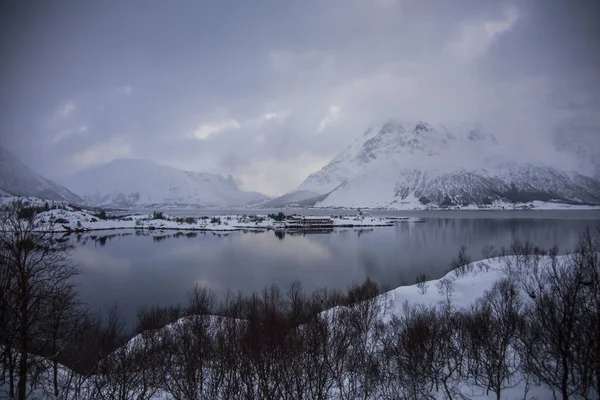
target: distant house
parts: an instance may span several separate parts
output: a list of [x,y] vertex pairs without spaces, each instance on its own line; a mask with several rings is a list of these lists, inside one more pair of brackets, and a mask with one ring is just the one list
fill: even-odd
[[286,222],[284,221],[274,221],[272,225],[273,229],[276,230],[281,230],[285,228],[286,226]]
[[333,228],[333,220],[328,217],[302,216],[294,216],[286,218],[286,227],[291,228],[299,228],[303,229],[312,228]]
[[302,217],[302,221],[305,226],[312,227],[333,227],[333,221],[331,218],[327,217]]

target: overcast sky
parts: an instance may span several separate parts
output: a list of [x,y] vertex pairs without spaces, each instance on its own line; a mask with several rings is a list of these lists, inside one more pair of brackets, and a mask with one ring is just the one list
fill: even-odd
[[506,143],[518,143],[521,150],[536,151],[556,139],[556,132],[584,132],[598,139],[597,118],[600,108],[600,0],[527,0],[519,1],[445,0],[161,1],[39,1],[3,1],[0,7],[0,130],[3,144],[34,169],[51,178],[61,178],[75,171],[123,157],[144,158],[182,169],[232,174],[245,188],[276,196],[296,187],[310,173],[320,168],[369,126],[381,124],[389,119],[451,124],[461,122],[479,124]]

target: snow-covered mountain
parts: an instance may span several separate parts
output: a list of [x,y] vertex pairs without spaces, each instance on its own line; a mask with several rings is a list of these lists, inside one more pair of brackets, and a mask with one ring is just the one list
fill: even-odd
[[0,145],[0,195],[21,196],[35,197],[48,200],[59,201],[64,201],[75,204],[79,204],[84,203],[82,199],[64,187],[38,174],[25,165],[16,157]]
[[267,198],[258,192],[245,192],[239,189],[231,176],[225,177],[217,174],[189,172],[143,160],[129,159],[117,159],[107,164],[82,171],[64,181],[89,204],[97,206],[130,207],[159,206],[199,206],[203,207],[214,206],[233,206],[253,204],[263,201]]
[[[428,205],[441,205],[488,204],[497,200],[508,202],[522,202],[538,200],[568,203],[589,203],[600,204],[600,181],[575,171],[563,170],[552,165],[552,158],[548,164],[524,160],[515,160],[493,135],[480,129],[449,129],[442,125],[433,125],[423,122],[412,124],[388,122],[378,129],[369,129],[322,169],[310,175],[294,193],[311,193],[317,206],[376,207],[407,208]],[[311,200],[302,199],[305,203]]]

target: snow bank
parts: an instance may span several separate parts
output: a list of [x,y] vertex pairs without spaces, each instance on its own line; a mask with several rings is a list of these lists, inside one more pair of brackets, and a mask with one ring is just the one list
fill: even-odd
[[454,271],[448,272],[444,277],[426,282],[427,290],[423,294],[416,284],[408,286],[402,286],[385,293],[380,296],[381,301],[386,303],[388,317],[402,314],[405,301],[412,305],[434,306],[446,303],[448,298],[438,290],[438,285],[444,280],[452,282],[453,292],[450,297],[451,304],[457,309],[468,308],[494,286],[496,282],[506,277],[504,270],[506,263],[511,261],[511,257],[506,258],[495,258],[474,262],[465,267],[466,274],[458,274]]

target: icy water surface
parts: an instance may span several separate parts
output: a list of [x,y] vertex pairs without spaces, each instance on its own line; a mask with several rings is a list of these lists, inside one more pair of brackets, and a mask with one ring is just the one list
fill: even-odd
[[248,293],[260,290],[274,283],[283,288],[296,279],[309,291],[321,287],[345,289],[355,281],[362,281],[368,277],[390,288],[412,282],[422,271],[434,278],[442,276],[462,244],[467,246],[469,255],[475,260],[482,258],[481,250],[485,245],[508,246],[516,237],[544,248],[558,244],[562,250],[573,247],[579,234],[587,227],[600,228],[600,213],[596,211],[584,212],[463,212],[387,213],[424,217],[424,223],[400,223],[393,227],[336,230],[331,233],[291,235],[272,232],[197,233],[114,231],[94,232],[71,238],[77,243],[72,256],[83,273],[78,278],[82,300],[96,310],[117,304],[128,323],[133,323],[139,305],[167,305],[185,301],[187,292],[197,283],[208,286],[220,293],[230,290]]

